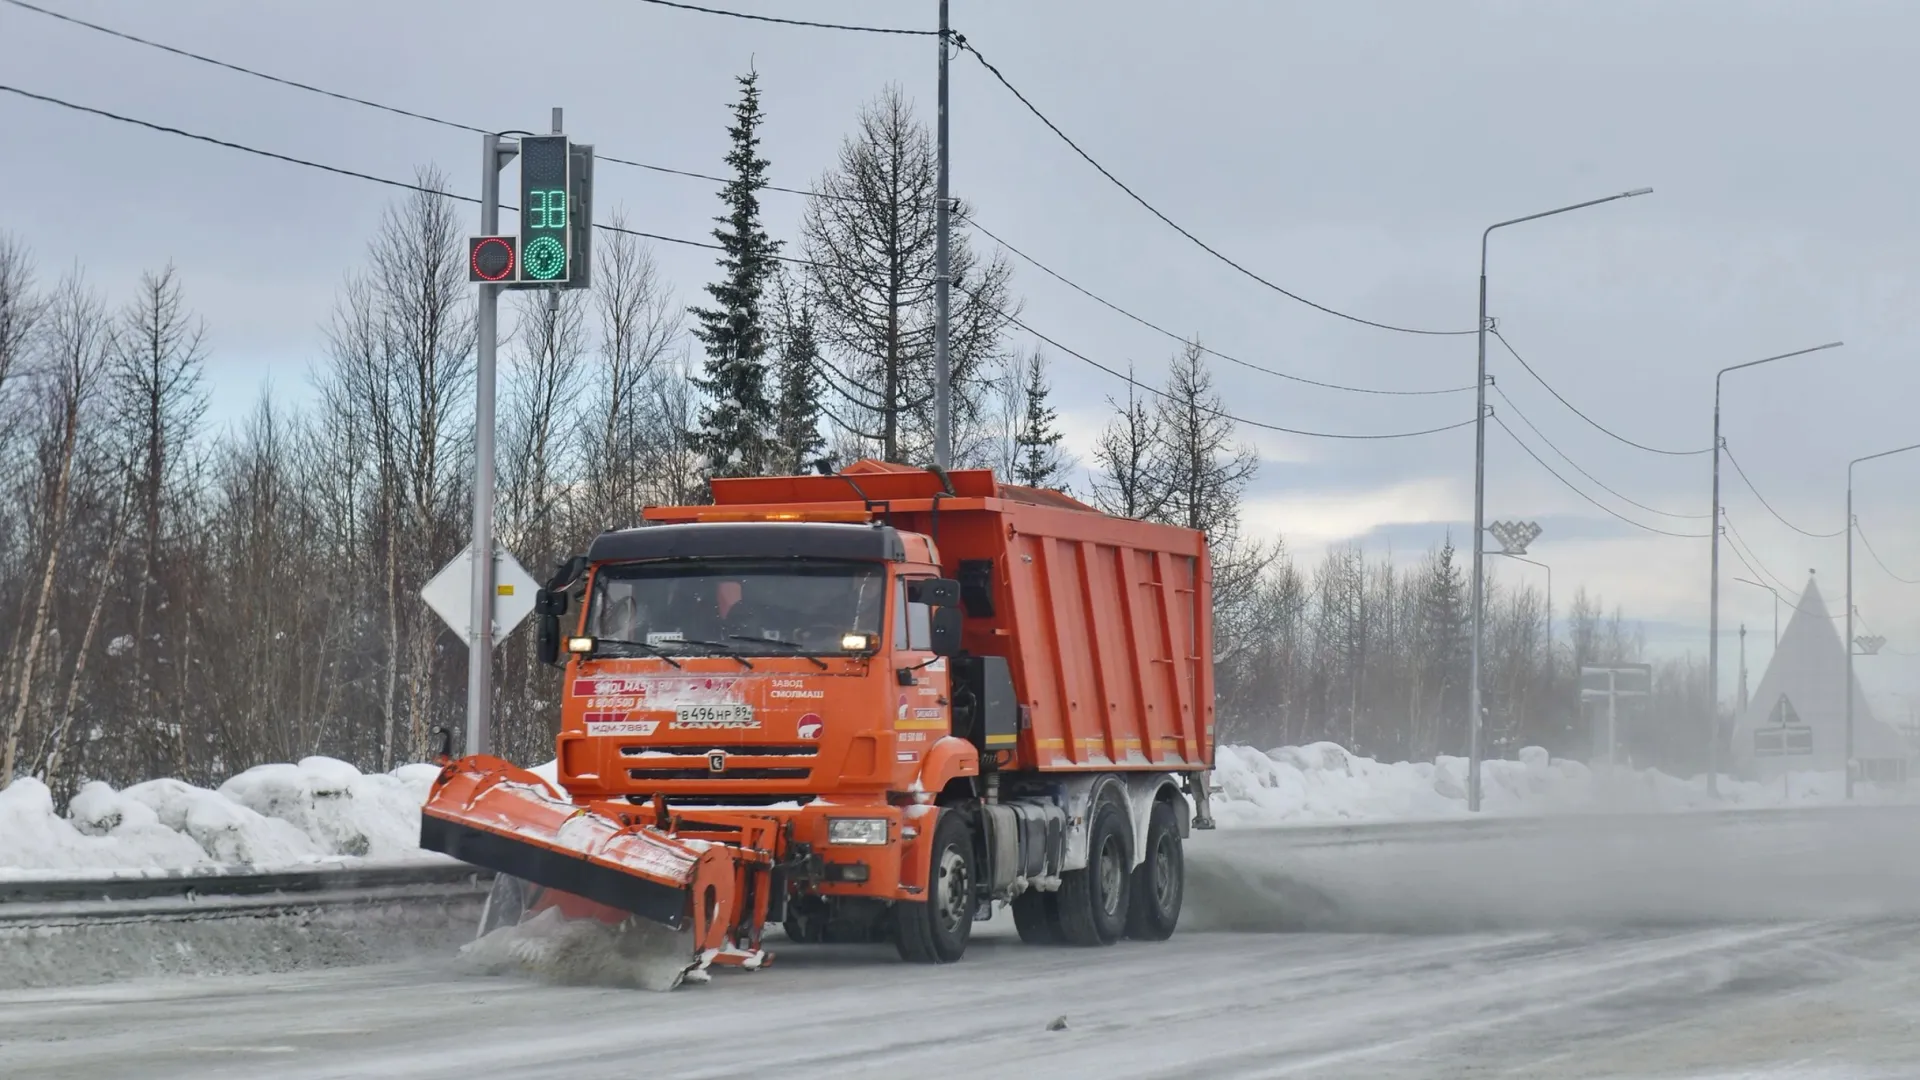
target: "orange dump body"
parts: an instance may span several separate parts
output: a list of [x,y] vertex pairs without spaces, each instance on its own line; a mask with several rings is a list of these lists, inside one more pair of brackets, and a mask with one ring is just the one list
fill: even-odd
[[[598,597],[597,583],[656,567],[720,565],[729,557],[853,567],[884,599],[866,647],[783,653],[750,635],[732,649],[680,648],[671,637],[570,657],[564,677],[555,792],[496,759],[470,758],[447,766],[425,810],[422,844],[617,909],[692,928],[702,948],[758,955],[761,922],[796,896],[893,904],[926,896],[935,818],[957,799],[973,806],[1057,774],[1195,774],[1213,762],[1210,571],[1204,537],[1193,531],[1111,517],[1060,494],[998,483],[987,469],[946,473],[861,461],[837,475],[713,480],[713,505],[648,508],[648,527],[604,534],[590,547],[585,597]],[[924,579],[959,581],[959,649],[935,652],[926,632],[929,609],[908,599]],[[567,630],[588,635],[598,615],[582,605]],[[742,585],[722,585],[716,605],[730,607]],[[621,873],[645,883],[622,887]]]

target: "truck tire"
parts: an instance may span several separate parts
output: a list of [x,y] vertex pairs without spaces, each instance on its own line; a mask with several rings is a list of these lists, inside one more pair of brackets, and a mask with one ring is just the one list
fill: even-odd
[[1132,835],[1127,813],[1117,804],[1104,800],[1093,809],[1089,828],[1087,867],[1064,873],[1057,897],[1060,935],[1067,944],[1086,946],[1111,944],[1121,937],[1127,925],[1129,880],[1132,864]]
[[969,822],[960,811],[942,808],[936,821],[925,901],[899,901],[894,906],[897,950],[903,960],[916,963],[952,963],[962,958],[969,941],[977,902],[974,842]]
[[1016,929],[1021,942],[1032,945],[1052,945],[1060,943],[1058,903],[1058,893],[1029,888],[1013,898],[1010,905]]
[[1133,872],[1130,888],[1126,935],[1133,940],[1162,941],[1172,937],[1179,918],[1184,895],[1184,864],[1182,844],[1173,807],[1160,801],[1153,808],[1150,816],[1144,859]]

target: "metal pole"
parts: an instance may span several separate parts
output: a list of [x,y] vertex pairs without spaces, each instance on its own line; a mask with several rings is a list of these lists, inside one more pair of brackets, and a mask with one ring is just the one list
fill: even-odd
[[1472,634],[1470,687],[1468,804],[1470,811],[1479,811],[1481,801],[1480,750],[1482,718],[1481,701],[1481,667],[1484,591],[1483,587],[1486,403],[1487,255],[1490,235],[1495,229],[1553,216],[1622,199],[1651,193],[1652,188],[1642,188],[1495,223],[1483,231],[1479,299],[1476,440],[1474,545],[1472,581]]
[[1717,798],[1718,740],[1718,652],[1719,542],[1721,527],[1720,472],[1721,440],[1721,388],[1723,376],[1729,372],[1841,346],[1842,342],[1837,341],[1725,367],[1716,372],[1714,400],[1712,512],[1710,533],[1712,545],[1710,591],[1709,692],[1709,753],[1708,792]]
[[1609,678],[1607,756],[1607,764],[1610,771],[1615,767],[1617,754],[1617,672],[1609,670]]
[[1481,655],[1482,633],[1486,416],[1487,242],[1491,227],[1483,235],[1481,270],[1479,284],[1476,438],[1471,612],[1472,638],[1470,658],[1468,810],[1476,813],[1481,807]]
[[1709,701],[1708,792],[1711,797],[1718,797],[1717,778],[1719,764],[1718,743],[1718,658],[1719,646],[1718,625],[1720,506],[1721,408],[1721,373],[1716,375],[1713,417],[1712,456],[1712,511],[1710,520],[1711,547],[1709,673]]
[[[475,463],[472,515],[472,595],[467,641],[469,650],[464,754],[488,753],[491,694],[493,505],[495,476],[495,379],[497,336],[498,285],[483,282],[479,285],[476,356]],[[500,148],[498,135],[483,135],[483,163],[481,193],[481,235],[498,234]]]
[[1854,527],[1852,478],[1853,462],[1848,467],[1846,510],[1847,541],[1846,572],[1846,629],[1845,638],[1846,664],[1844,694],[1846,699],[1845,716],[1845,745],[1843,766],[1845,770],[1845,798],[1851,800],[1854,795],[1854,772],[1855,736],[1853,690],[1854,619],[1853,580],[1853,539]]
[[937,119],[937,149],[935,273],[934,408],[934,462],[943,470],[951,465],[951,419],[949,335],[950,328],[949,215],[949,45],[948,0],[940,0],[939,7]]

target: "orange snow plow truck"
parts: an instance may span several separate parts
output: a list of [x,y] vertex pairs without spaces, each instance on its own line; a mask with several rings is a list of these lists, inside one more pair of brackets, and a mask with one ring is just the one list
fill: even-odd
[[565,911],[619,922],[634,915],[673,927],[689,967],[762,962],[762,926],[777,921],[792,941],[891,940],[909,962],[960,960],[975,923],[1006,902],[1023,941],[1091,945],[1172,935],[1184,895],[1182,841],[1192,827],[1210,828],[1206,778],[1214,756],[1209,562],[1201,533],[1106,515],[1059,493],[998,483],[990,470],[931,471],[863,460],[836,474],[713,480],[713,505],[647,508],[643,526],[604,533],[554,575],[536,606],[542,659],[565,666],[555,785],[493,756],[471,756],[446,764],[423,810],[422,845],[533,885]]

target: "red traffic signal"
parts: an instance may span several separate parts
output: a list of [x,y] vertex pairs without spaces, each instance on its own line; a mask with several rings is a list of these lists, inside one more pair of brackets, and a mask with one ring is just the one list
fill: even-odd
[[508,283],[517,281],[518,257],[516,238],[511,236],[469,237],[469,280],[473,282]]

